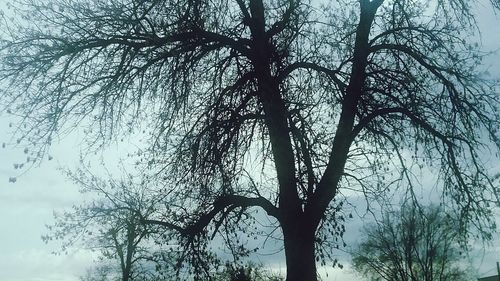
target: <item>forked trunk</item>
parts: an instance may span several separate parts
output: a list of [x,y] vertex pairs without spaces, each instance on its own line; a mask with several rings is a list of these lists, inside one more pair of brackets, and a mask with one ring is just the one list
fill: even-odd
[[284,242],[287,273],[286,281],[317,281],[317,274],[315,257],[314,236],[315,231],[310,229],[297,227],[295,231],[285,231],[284,236]]

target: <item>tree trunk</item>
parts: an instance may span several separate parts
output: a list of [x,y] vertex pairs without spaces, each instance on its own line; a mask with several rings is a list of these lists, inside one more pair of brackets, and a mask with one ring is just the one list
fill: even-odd
[[128,268],[125,268],[122,272],[122,281],[129,281],[130,273],[130,268],[126,267]]
[[284,230],[284,242],[287,273],[286,281],[317,281],[317,275],[315,255],[314,238],[315,230],[308,226],[300,226],[296,225],[293,230]]

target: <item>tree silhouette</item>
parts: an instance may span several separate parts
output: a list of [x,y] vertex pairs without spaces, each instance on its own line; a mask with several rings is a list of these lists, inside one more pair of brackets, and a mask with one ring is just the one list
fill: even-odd
[[[492,231],[491,207],[499,202],[498,189],[491,181],[480,155],[485,147],[498,151],[498,96],[493,85],[478,72],[482,53],[468,40],[475,32],[473,2],[464,0],[416,1],[399,0],[277,1],[250,0],[106,1],[63,0],[53,1],[26,0],[12,10],[19,20],[2,28],[0,75],[2,98],[10,111],[23,117],[19,140],[33,144],[35,156],[43,155],[48,143],[59,133],[78,125],[84,127],[87,139],[94,147],[119,139],[124,134],[145,132],[144,163],[157,170],[172,203],[162,220],[148,220],[176,232],[186,254],[183,258],[200,266],[196,272],[210,273],[205,256],[209,239],[219,234],[236,255],[248,253],[240,239],[235,239],[241,229],[249,233],[254,210],[263,210],[282,233],[287,267],[287,280],[316,280],[316,258],[324,264],[338,245],[335,240],[345,232],[343,203],[351,192],[363,194],[369,203],[387,191],[404,187],[411,196],[418,182],[412,172],[417,165],[432,164],[439,173],[444,202],[460,213],[460,225],[463,231],[475,226],[486,235]],[[500,8],[500,1],[491,0],[494,9]]]
[[355,270],[372,280],[401,281],[408,280],[437,281],[468,280],[472,278],[460,263],[462,259],[457,230],[454,218],[444,216],[443,210],[436,207],[429,207],[422,209],[412,206],[404,205],[399,212],[385,213],[381,221],[368,227],[364,231],[366,237],[354,252],[353,261]]
[[116,278],[123,281],[136,280],[160,280],[161,274],[167,271],[155,273],[159,265],[165,265],[164,258],[167,251],[161,251],[159,247],[154,246],[154,240],[161,232],[156,227],[142,223],[144,220],[154,217],[158,209],[161,196],[155,195],[155,191],[146,180],[137,181],[129,174],[129,178],[118,180],[110,179],[104,180],[92,174],[87,170],[81,169],[76,172],[68,172],[69,177],[81,187],[81,193],[87,196],[86,202],[63,212],[54,212],[55,223],[47,226],[49,233],[41,237],[46,242],[59,239],[62,243],[62,251],[66,251],[71,247],[90,249],[99,253],[103,263],[108,261],[115,266],[98,268],[96,272],[89,272],[89,278],[103,278],[107,280],[107,275],[116,276]]
[[281,276],[265,270],[265,268],[260,264],[249,263],[245,265],[238,265],[226,264],[224,268],[219,272],[217,274],[214,279],[216,281],[280,281],[284,280]]

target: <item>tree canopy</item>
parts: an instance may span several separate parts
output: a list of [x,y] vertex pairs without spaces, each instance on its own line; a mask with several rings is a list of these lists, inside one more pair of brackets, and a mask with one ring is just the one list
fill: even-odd
[[[493,229],[491,207],[499,205],[499,192],[481,156],[485,148],[498,153],[499,141],[498,88],[480,72],[482,53],[470,38],[475,34],[475,2],[462,0],[417,1],[403,0],[274,1],[254,0],[109,0],[105,1],[59,0],[54,1],[24,0],[13,6],[14,20],[3,27],[0,44],[0,81],[3,101],[8,111],[23,117],[19,141],[37,146],[34,156],[42,156],[50,141],[64,130],[84,125],[88,142],[95,147],[120,138],[123,134],[144,132],[143,164],[156,171],[172,203],[161,219],[148,221],[176,232],[186,249],[200,249],[213,235],[222,235],[228,243],[245,244],[231,236],[238,235],[238,229],[251,232],[252,211],[262,209],[282,232],[288,280],[316,280],[316,256],[324,263],[330,259],[330,252],[342,242],[334,242],[345,232],[343,205],[349,194],[362,194],[371,203],[386,192],[401,189],[412,197],[419,184],[413,169],[420,165],[430,165],[438,172],[442,201],[460,214],[459,224],[464,233],[473,227],[487,237]],[[491,0],[492,8],[500,8],[499,0]],[[244,245],[231,245],[230,249],[245,249]]]

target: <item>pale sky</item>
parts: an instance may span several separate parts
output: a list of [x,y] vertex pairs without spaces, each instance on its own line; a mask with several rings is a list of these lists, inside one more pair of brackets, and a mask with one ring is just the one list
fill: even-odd
[[[24,147],[16,147],[10,139],[8,133],[13,129],[8,125],[13,121],[8,117],[0,115],[0,143],[6,143],[6,148],[0,148],[0,281],[76,281],[92,263],[93,259],[92,253],[85,251],[70,252],[69,255],[53,255],[52,252],[58,249],[57,244],[53,243],[47,245],[42,242],[41,235],[46,233],[45,225],[53,222],[52,216],[53,210],[61,210],[70,207],[79,202],[78,188],[68,181],[57,169],[61,167],[74,167],[78,165],[79,149],[79,135],[70,136],[53,145],[49,154],[54,157],[52,161],[44,161],[40,166],[34,167],[20,174],[20,170],[14,168],[14,164],[24,162],[27,156],[23,153]],[[483,35],[483,43],[485,50],[494,50],[500,48],[500,20],[494,16],[490,9],[482,9],[479,22]],[[500,239],[497,238],[491,246],[478,250],[474,265],[482,276],[495,274],[495,261],[500,261]],[[337,280],[342,281],[359,280],[351,271],[348,264],[344,262],[344,270],[319,269],[321,273],[329,272],[329,277],[323,279],[332,281]],[[491,75],[500,78],[500,54],[497,54],[484,62],[490,66]],[[358,222],[348,228],[347,235],[353,243],[357,240]],[[279,261],[279,257],[274,266],[278,269],[286,270],[284,261]],[[123,153],[123,147],[111,147],[109,155],[117,154],[116,149]],[[492,167],[500,167],[500,163],[491,163]],[[16,177],[15,183],[8,182],[11,177]],[[0,9],[5,1],[0,0]],[[484,258],[479,257],[484,251]],[[500,226],[500,216],[498,220]]]

